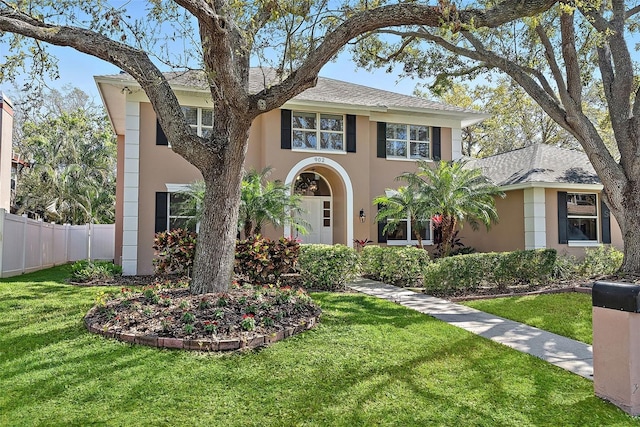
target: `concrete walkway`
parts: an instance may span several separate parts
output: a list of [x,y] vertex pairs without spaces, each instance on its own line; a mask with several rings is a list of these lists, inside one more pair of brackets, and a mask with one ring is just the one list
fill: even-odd
[[367,279],[360,279],[348,285],[352,289],[362,293],[391,301],[420,312],[525,353],[531,354],[557,366],[593,381],[593,361],[592,346],[561,336],[510,320],[496,316],[442,299],[423,294],[410,291],[390,285]]

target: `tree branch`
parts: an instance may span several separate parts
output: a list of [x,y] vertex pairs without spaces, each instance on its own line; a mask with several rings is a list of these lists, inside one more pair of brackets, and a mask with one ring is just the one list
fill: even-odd
[[[74,27],[49,25],[11,8],[3,7],[0,11],[0,31],[11,32],[59,46],[68,46],[82,52],[104,60],[117,66],[131,75],[141,86],[148,96],[153,106],[156,111],[163,110],[167,112],[166,116],[158,115],[165,133],[177,136],[171,140],[174,150],[197,165],[198,154],[192,152],[193,148],[189,150],[189,145],[197,148],[202,146],[202,140],[193,134],[190,127],[186,123],[177,99],[167,80],[145,53],[92,31]],[[181,118],[178,120],[163,120],[162,117],[170,117]]]
[[539,37],[544,48],[545,56],[548,62],[559,92],[561,98],[564,99],[566,98],[567,89],[564,81],[564,77],[557,62],[553,47],[544,29],[539,25],[535,28],[537,36]]
[[628,10],[625,14],[625,20],[626,20],[632,17],[636,14],[640,12],[640,5],[638,5]]
[[271,18],[273,11],[277,8],[278,4],[277,0],[265,0],[262,4],[258,11],[254,14],[249,23],[245,31],[249,40],[253,40],[258,31],[264,27],[268,22]]
[[[284,102],[315,84],[320,69],[350,40],[362,34],[386,27],[409,25],[423,25],[429,27],[440,27],[445,22],[452,22],[456,28],[469,27],[496,27],[512,20],[541,13],[551,7],[558,0],[504,0],[488,10],[470,9],[461,11],[453,17],[437,6],[428,6],[410,3],[395,4],[357,12],[328,34],[314,51],[310,53],[301,66],[280,83],[251,96],[251,104],[255,106],[258,99],[266,101],[268,110],[281,106]],[[254,110],[256,115],[263,111]]]
[[574,13],[561,12],[560,18],[561,22],[562,52],[565,64],[567,87],[568,94],[576,107],[581,109],[582,99],[582,80],[575,46]]

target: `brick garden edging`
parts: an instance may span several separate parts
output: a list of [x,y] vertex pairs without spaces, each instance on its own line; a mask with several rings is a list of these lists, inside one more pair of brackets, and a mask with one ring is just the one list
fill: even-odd
[[89,324],[88,318],[98,307],[93,307],[87,314],[84,319],[85,326],[89,332],[101,335],[107,338],[113,338],[125,342],[142,345],[161,348],[206,351],[232,351],[242,349],[252,349],[277,342],[315,327],[318,322],[318,317],[314,317],[308,318],[306,322],[295,327],[288,327],[273,333],[265,335],[259,334],[224,340],[202,339],[188,339],[165,337],[161,337],[157,335],[150,335],[104,329],[97,323]]

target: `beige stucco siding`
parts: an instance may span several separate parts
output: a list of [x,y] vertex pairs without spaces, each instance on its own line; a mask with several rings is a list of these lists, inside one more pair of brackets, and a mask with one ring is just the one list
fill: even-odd
[[[377,225],[374,220],[377,210],[372,204],[372,198],[384,193],[386,188],[396,188],[403,183],[394,180],[402,173],[416,170],[416,163],[412,161],[389,160],[377,157],[377,124],[364,115],[356,115],[356,153],[314,152],[281,148],[281,110],[274,110],[258,117],[254,122],[250,131],[245,168],[260,170],[267,166],[273,167],[270,179],[285,181],[304,171],[311,171],[319,174],[327,180],[332,189],[333,243],[352,244],[351,238],[377,240]],[[153,274],[153,240],[155,228],[155,193],[167,191],[166,184],[187,184],[201,178],[199,171],[168,147],[156,145],[156,116],[149,102],[140,102],[138,216],[137,274]],[[122,168],[119,168],[116,204],[116,260],[120,259],[122,248],[122,227],[123,205]],[[442,159],[451,160],[451,128],[441,128]],[[124,136],[118,136],[118,166],[124,165]],[[283,229],[268,227],[262,232],[266,237],[277,238],[282,235]],[[359,218],[360,209],[365,211],[366,220],[363,224]],[[352,206],[348,205],[348,197],[352,197]]]
[[525,246],[524,203],[524,194],[523,190],[515,190],[506,192],[506,198],[496,198],[496,208],[499,216],[499,220],[497,224],[492,225],[489,231],[483,226],[474,231],[469,224],[465,224],[459,235],[462,239],[462,243],[466,246],[475,248],[479,252],[499,252],[517,250],[523,250]]
[[154,253],[152,248],[155,231],[155,192],[167,192],[166,183],[187,184],[202,178],[197,168],[175,153],[169,147],[156,145],[156,118],[155,113],[149,103],[140,103],[140,151],[139,172],[138,239],[138,274],[149,274],[153,273],[152,261]]

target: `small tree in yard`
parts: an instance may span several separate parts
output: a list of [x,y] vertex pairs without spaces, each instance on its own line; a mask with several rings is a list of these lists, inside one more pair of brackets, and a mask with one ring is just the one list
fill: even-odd
[[[399,188],[397,195],[403,195],[390,204],[391,198],[379,213],[379,218],[396,218],[394,210],[399,214],[404,213],[404,218],[409,217],[413,225],[419,219],[436,217],[441,231],[440,256],[448,256],[452,250],[457,229],[467,222],[476,230],[481,223],[489,228],[492,223],[497,221],[498,217],[495,207],[495,197],[505,197],[504,193],[484,176],[479,169],[465,168],[462,162],[441,162],[434,168],[422,160],[418,165],[418,172],[403,173],[398,179],[406,181],[408,186]],[[384,203],[384,198],[380,197],[373,202]],[[421,240],[416,232],[416,236],[422,248]],[[401,204],[405,209],[400,209]]]
[[307,232],[304,225],[300,223],[301,206],[301,197],[296,194],[291,194],[289,187],[280,181],[268,181],[267,178],[271,172],[271,168],[266,168],[261,171],[251,170],[246,173],[242,180],[238,229],[243,231],[245,239],[261,234],[264,224],[270,224],[276,227],[283,226],[285,222],[290,223],[294,229],[303,234]]
[[[270,166],[259,172],[252,169],[245,173],[241,185],[241,190],[237,233],[244,233],[244,239],[260,235],[265,224],[270,224],[277,228],[286,222],[290,223],[296,230],[303,234],[307,232],[304,225],[300,223],[299,216],[302,211],[300,206],[301,202],[301,196],[294,194],[290,194],[290,187],[279,181],[268,181],[267,178],[271,171]],[[187,225],[194,228],[196,224],[201,221],[203,212],[203,204],[205,192],[205,185],[203,181],[194,181],[183,193],[188,197],[182,206],[185,216],[191,217]]]
[[[315,83],[320,69],[351,40],[365,33],[385,27],[404,25],[438,27],[451,20],[451,8],[444,2],[437,6],[403,3],[380,6],[363,2],[345,3],[335,10],[327,8],[327,3],[302,0],[287,2],[264,0],[251,1],[201,0],[149,1],[147,15],[140,19],[131,18],[125,6],[115,7],[104,1],[4,1],[0,2],[0,36],[12,49],[1,64],[0,79],[13,78],[20,67],[37,72],[50,68],[53,62],[42,42],[69,47],[114,64],[132,76],[146,93],[173,150],[199,169],[206,184],[191,291],[201,293],[227,290],[231,282],[242,174],[251,123],[259,115],[277,108]],[[159,56],[166,62],[176,58],[162,53],[168,47],[157,43],[163,37],[167,40],[178,38],[194,47],[186,56],[197,57],[202,66],[213,103],[214,119],[212,133],[207,137],[199,137],[189,125],[173,90],[164,75],[152,60],[152,56]],[[505,0],[492,7],[457,11],[456,21],[480,27],[496,26],[520,17],[537,14],[554,4],[556,0]],[[249,91],[249,65],[252,57],[265,63],[267,54],[275,58],[276,73],[256,92]]]

